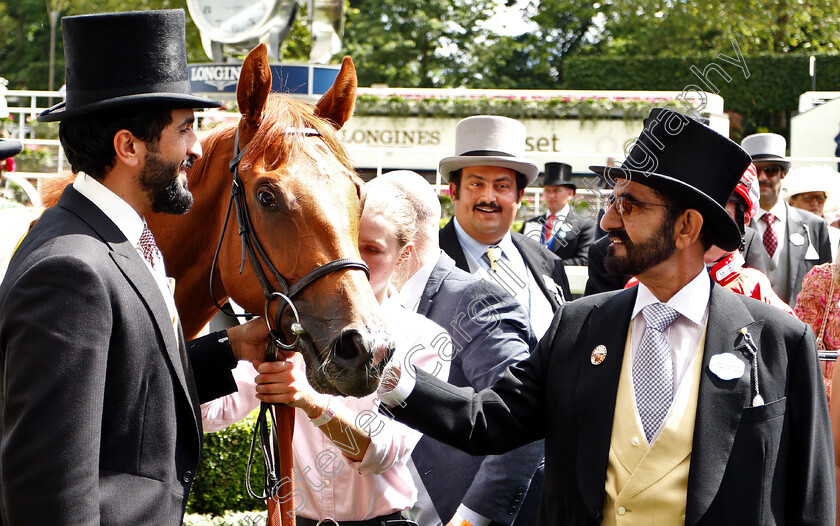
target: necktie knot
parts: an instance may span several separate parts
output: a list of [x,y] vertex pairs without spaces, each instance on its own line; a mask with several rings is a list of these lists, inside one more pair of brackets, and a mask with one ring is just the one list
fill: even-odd
[[141,250],[144,257],[149,263],[155,271],[164,272],[163,260],[162,255],[156,243],[153,235],[148,226],[144,226],[138,245]]
[[775,221],[776,221],[776,218],[772,213],[768,212],[763,214],[761,218],[768,226],[772,226]]
[[680,315],[676,310],[664,303],[653,303],[643,308],[642,312],[648,327],[660,333],[664,332]]
[[489,246],[486,251],[485,254],[490,264],[490,270],[493,272],[497,272],[498,266],[498,262],[502,256],[502,251],[501,247],[497,246]]

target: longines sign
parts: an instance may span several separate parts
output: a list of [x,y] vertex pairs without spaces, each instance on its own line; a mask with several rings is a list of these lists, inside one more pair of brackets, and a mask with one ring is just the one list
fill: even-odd
[[[460,118],[383,117],[355,116],[342,129],[343,139],[357,168],[377,168],[380,164],[384,170],[405,169],[436,170],[440,159],[453,154],[455,147],[455,128]],[[590,173],[588,166],[623,160],[625,148],[638,136],[643,122],[608,119],[583,122],[577,119],[522,119],[527,129],[526,154],[542,168],[546,161],[560,161],[572,164],[575,173]],[[728,116],[712,114],[710,126],[724,135],[728,135]]]
[[[301,95],[321,95],[326,92],[333,83],[340,67],[339,65],[275,64],[270,66],[272,77],[272,91]],[[239,79],[241,64],[212,63],[189,65],[189,77],[192,93],[212,94],[217,93],[234,93]]]

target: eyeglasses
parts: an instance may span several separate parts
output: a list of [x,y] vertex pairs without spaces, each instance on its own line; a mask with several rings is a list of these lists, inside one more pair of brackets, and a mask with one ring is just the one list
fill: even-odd
[[792,197],[803,201],[806,203],[815,203],[813,202],[823,203],[827,200],[827,196],[825,194],[819,195],[821,194],[807,193],[801,193],[803,194],[798,194]]
[[673,206],[669,204],[651,203],[637,201],[624,194],[617,196],[615,194],[611,194],[606,198],[605,205],[605,211],[609,210],[612,206],[617,205],[616,210],[620,216],[624,217],[625,216],[631,214],[635,205],[640,205],[659,206],[669,208]]
[[764,172],[769,177],[775,177],[779,175],[782,171],[782,167],[777,165],[766,165],[762,166],[756,166],[757,174]]

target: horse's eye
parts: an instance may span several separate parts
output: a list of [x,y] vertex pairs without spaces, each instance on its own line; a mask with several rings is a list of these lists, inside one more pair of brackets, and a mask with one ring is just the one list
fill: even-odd
[[260,205],[265,208],[271,208],[277,206],[277,200],[273,192],[264,188],[260,188],[257,193],[257,199]]

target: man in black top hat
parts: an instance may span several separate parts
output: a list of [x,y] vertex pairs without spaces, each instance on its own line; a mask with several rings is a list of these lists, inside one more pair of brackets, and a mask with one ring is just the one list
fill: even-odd
[[704,251],[713,244],[732,251],[740,244],[740,230],[723,208],[751,158],[738,145],[699,123],[669,110],[653,109],[643,131],[621,168],[591,167],[617,181],[602,223],[612,242],[607,255],[607,267],[639,277],[639,287],[582,298],[562,307],[535,353],[510,369],[493,387],[477,393],[468,388],[455,389],[420,371],[409,375],[392,364],[394,375],[380,386],[380,399],[398,419],[434,438],[476,454],[499,453],[545,437],[546,464],[538,525],[617,523],[711,525],[730,524],[833,525],[835,514],[833,450],[827,405],[812,331],[804,324],[773,306],[730,292],[712,283],[703,263]]
[[239,359],[260,359],[268,337],[263,323],[252,323],[185,343],[162,260],[143,216],[152,211],[185,213],[193,199],[186,186],[186,169],[202,154],[193,127],[193,108],[214,107],[220,103],[191,95],[187,76],[183,10],[64,17],[62,21],[66,62],[67,99],[39,115],[41,121],[60,121],[60,139],[77,178],[27,235],[13,257],[0,290],[0,487],[2,491],[2,522],[7,526],[40,524],[181,525],[189,490],[198,464],[203,439],[199,403],[236,390],[231,371]]
[[587,265],[589,247],[595,238],[596,226],[594,220],[580,215],[571,207],[576,191],[576,185],[571,179],[571,166],[564,163],[550,162],[545,164],[545,176],[543,184],[543,195],[548,210],[544,214],[527,219],[523,225],[520,233],[539,241],[563,260],[565,265]]

